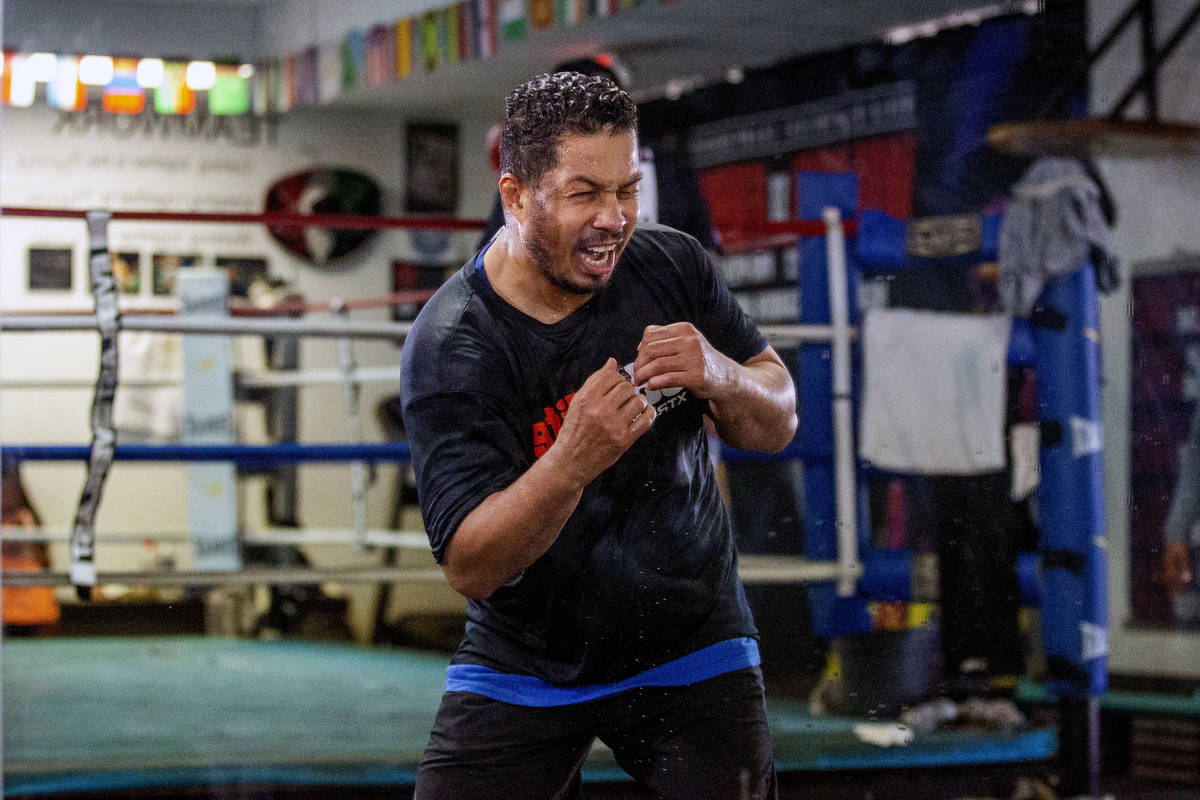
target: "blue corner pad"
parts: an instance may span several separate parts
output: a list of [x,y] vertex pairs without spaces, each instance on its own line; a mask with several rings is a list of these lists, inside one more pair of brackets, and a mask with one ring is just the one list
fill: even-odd
[[982,215],[980,219],[980,248],[967,256],[953,256],[942,259],[923,258],[910,256],[907,251],[907,231],[908,221],[896,219],[883,211],[865,208],[859,213],[856,254],[863,270],[867,272],[882,272],[899,270],[907,267],[940,264],[950,267],[957,266],[966,266],[997,260],[1002,214],[996,213]]
[[844,219],[853,219],[857,213],[859,180],[857,173],[840,173],[809,171],[801,171],[796,174],[797,206],[799,219],[821,219],[824,207],[837,207]]

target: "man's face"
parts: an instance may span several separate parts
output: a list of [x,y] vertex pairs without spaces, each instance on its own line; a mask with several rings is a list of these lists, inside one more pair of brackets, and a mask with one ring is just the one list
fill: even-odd
[[568,135],[559,142],[557,166],[543,176],[539,184],[530,190],[530,210],[523,236],[525,245],[533,264],[552,285],[571,294],[584,295],[594,293],[609,283],[619,257],[633,232],[638,216],[638,187],[641,179],[636,138],[629,133],[602,133],[592,135]]

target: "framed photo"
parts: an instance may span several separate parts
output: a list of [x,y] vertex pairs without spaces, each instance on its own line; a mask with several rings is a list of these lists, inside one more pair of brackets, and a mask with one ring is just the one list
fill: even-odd
[[458,129],[455,124],[413,123],[407,126],[407,211],[411,213],[452,214],[457,210],[459,189],[458,166],[459,161]]
[[1161,578],[1162,553],[1168,539],[1168,526],[1177,497],[1181,504],[1176,517],[1194,570],[1200,563],[1200,519],[1193,502],[1196,478],[1186,453],[1194,452],[1200,439],[1200,341],[1200,262],[1193,265],[1177,264],[1171,271],[1155,273],[1152,266],[1142,265],[1131,282],[1130,434],[1129,597],[1133,627],[1200,630],[1200,591],[1194,584],[1180,593],[1169,593]]
[[123,251],[121,252],[110,252],[110,262],[113,275],[118,291],[124,294],[139,294],[141,286],[140,263],[140,253],[133,251]]
[[152,256],[152,280],[153,294],[157,296],[173,296],[175,292],[176,278],[178,270],[197,266],[200,260],[199,256],[194,254],[186,255],[157,253]]
[[257,282],[266,282],[268,277],[268,262],[266,258],[258,257],[247,257],[217,256],[215,260],[217,268],[225,270],[229,278],[229,293],[231,297],[249,298],[250,286]]
[[27,287],[29,291],[43,291],[70,292],[73,287],[73,249],[68,247],[31,247],[28,251],[28,264]]

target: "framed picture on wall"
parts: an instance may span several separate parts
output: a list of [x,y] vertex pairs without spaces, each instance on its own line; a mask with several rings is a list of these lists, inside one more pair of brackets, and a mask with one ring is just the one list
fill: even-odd
[[1200,262],[1193,265],[1175,264],[1173,270],[1157,273],[1145,264],[1131,283],[1130,490],[1130,600],[1133,626],[1153,628],[1166,626],[1200,631],[1200,591],[1194,583],[1181,592],[1169,592],[1162,579],[1163,550],[1174,536],[1188,549],[1193,571],[1200,565],[1200,511],[1196,502],[1195,459],[1184,457],[1200,440],[1200,322]]
[[109,252],[112,272],[118,291],[125,294],[139,294],[141,286],[140,263],[140,253],[133,251]]
[[225,270],[229,278],[229,293],[231,297],[248,298],[251,286],[257,282],[266,283],[268,276],[268,262],[266,258],[258,257],[232,256],[217,256],[215,260],[217,268]]
[[73,250],[69,247],[30,247],[28,251],[27,287],[29,291],[41,291],[70,292],[73,287]]
[[458,129],[455,124],[413,123],[407,126],[407,183],[406,210],[411,213],[452,214],[457,210],[459,185],[458,172]]
[[157,253],[152,256],[152,280],[153,294],[157,296],[173,296],[175,292],[176,279],[178,270],[197,266],[201,258],[196,254],[185,255],[162,253]]

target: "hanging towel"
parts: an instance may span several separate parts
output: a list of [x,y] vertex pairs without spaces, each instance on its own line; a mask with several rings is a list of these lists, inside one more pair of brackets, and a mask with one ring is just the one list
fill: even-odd
[[863,327],[864,396],[860,427],[860,456],[878,467],[898,472],[947,475],[974,475],[1003,469],[1005,464],[1004,434],[1006,387],[1006,354],[1012,319],[1004,315],[971,315],[887,308],[868,310]]
[[1053,278],[1072,273],[1090,259],[1097,272],[1097,285],[1103,292],[1113,288],[1117,280],[1116,265],[1110,231],[1103,211],[1100,188],[1079,160],[1045,157],[1034,162],[1013,189],[1013,195],[1002,219],[997,252],[1001,301],[1008,314],[1027,317],[1033,309],[1045,283]]

